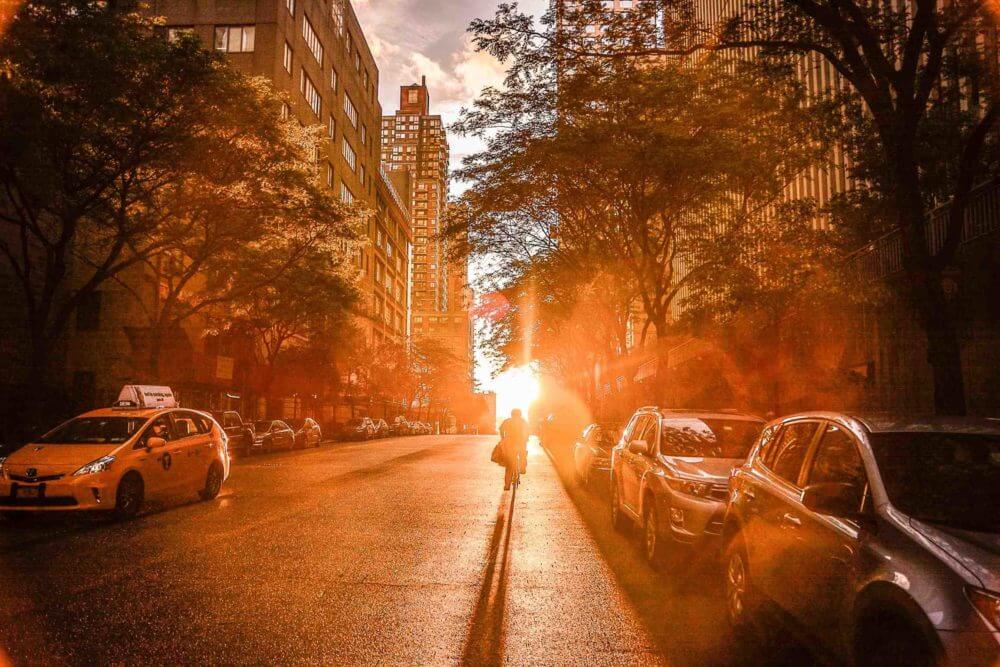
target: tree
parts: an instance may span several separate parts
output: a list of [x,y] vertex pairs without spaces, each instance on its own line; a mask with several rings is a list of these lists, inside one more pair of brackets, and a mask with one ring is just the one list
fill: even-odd
[[[511,69],[503,90],[487,90],[454,128],[486,139],[489,148],[467,160],[460,176],[473,183],[457,210],[463,213],[448,231],[467,233],[471,251],[501,258],[504,275],[524,276],[540,261],[570,274],[620,273],[626,276],[647,321],[659,339],[669,335],[679,294],[701,273],[712,270],[711,257],[695,254],[695,238],[716,239],[718,232],[780,201],[784,183],[821,153],[822,106],[805,106],[802,91],[784,69],[746,66],[709,57],[696,63],[638,58],[580,58],[568,63],[559,51],[561,29],[553,19],[543,40],[517,39],[512,28],[483,23],[473,24],[477,46],[510,59]],[[660,354],[661,370],[665,371],[666,358]]]
[[[966,409],[960,342],[954,312],[946,297],[946,275],[952,271],[963,236],[966,209],[974,186],[997,174],[997,99],[999,80],[995,47],[996,17],[990,3],[979,0],[918,0],[900,3],[865,3],[854,0],[748,0],[710,26],[697,21],[692,0],[664,0],[640,4],[640,11],[611,19],[615,40],[554,39],[522,16],[513,5],[503,5],[493,21],[480,22],[478,30],[495,53],[512,52],[520,43],[548,40],[564,62],[584,58],[686,57],[699,51],[737,50],[743,55],[773,62],[795,61],[812,70],[818,58],[830,64],[847,88],[849,103],[845,108],[848,147],[853,147],[857,171],[870,195],[857,197],[888,216],[865,215],[859,233],[871,239],[887,227],[901,236],[906,279],[901,282],[903,294],[918,314],[926,336],[929,364],[933,372],[935,410],[944,414],[963,414]],[[949,223],[940,244],[924,231],[930,206],[950,200]],[[594,21],[600,3],[588,2],[570,17],[578,25]],[[666,18],[663,34],[651,28],[650,17]],[[623,39],[622,35],[645,34],[643,38]],[[833,87],[827,94],[838,97],[840,91]]]
[[[157,194],[158,205],[173,212],[167,224],[178,228],[163,250],[144,258],[142,264],[156,287],[157,295],[147,299],[130,280],[117,281],[134,294],[150,323],[151,356],[148,370],[152,378],[159,375],[161,341],[184,321],[199,313],[248,297],[278,280],[301,263],[315,265],[318,254],[344,255],[344,244],[357,238],[360,216],[345,206],[318,178],[313,157],[317,131],[280,117],[280,98],[265,79],[245,80],[222,110],[227,115],[214,119],[214,130],[203,148],[215,156],[212,170],[187,175]],[[305,266],[300,273],[321,269],[317,266]],[[329,304],[330,309],[347,305],[339,302]]]
[[104,283],[170,246],[174,239],[187,233],[186,222],[173,217],[173,208],[161,206],[161,196],[191,174],[211,171],[215,154],[204,146],[217,142],[215,122],[242,83],[215,56],[187,40],[172,43],[165,39],[154,21],[120,5],[79,0],[40,0],[23,4],[0,43],[0,249],[21,293],[29,342],[28,376],[35,386],[46,381],[53,347],[65,330],[75,309]]
[[324,339],[337,338],[349,328],[350,307],[357,298],[351,263],[321,250],[314,250],[306,254],[273,280],[239,297],[235,303],[235,314],[227,321],[226,326],[249,332],[254,339],[258,362],[265,370],[263,392],[267,392],[275,378],[275,371],[283,354],[296,344],[300,347],[315,346]]

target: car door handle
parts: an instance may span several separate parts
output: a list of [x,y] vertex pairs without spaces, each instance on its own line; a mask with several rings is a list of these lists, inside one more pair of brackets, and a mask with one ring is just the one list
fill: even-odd
[[782,518],[783,523],[793,526],[797,527],[801,527],[801,521],[799,517],[790,513],[785,513]]

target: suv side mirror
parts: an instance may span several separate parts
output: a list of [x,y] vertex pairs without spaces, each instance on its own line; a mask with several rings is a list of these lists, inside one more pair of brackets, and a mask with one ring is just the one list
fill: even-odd
[[802,491],[802,503],[807,509],[822,514],[843,518],[854,519],[859,516],[861,503],[861,490],[854,485],[843,483],[823,483],[806,486]]
[[648,453],[649,449],[648,443],[644,440],[634,440],[629,443],[627,447],[629,452],[636,454],[644,455]]

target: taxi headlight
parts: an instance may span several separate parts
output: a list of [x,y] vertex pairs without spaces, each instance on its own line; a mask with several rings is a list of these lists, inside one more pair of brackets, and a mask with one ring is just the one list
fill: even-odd
[[116,459],[114,455],[108,455],[100,458],[82,467],[75,472],[73,476],[79,476],[92,474],[107,471]]

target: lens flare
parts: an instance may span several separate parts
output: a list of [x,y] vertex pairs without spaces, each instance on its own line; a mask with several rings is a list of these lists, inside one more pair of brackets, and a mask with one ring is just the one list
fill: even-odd
[[540,391],[540,384],[535,370],[528,366],[520,366],[505,371],[493,380],[493,390],[496,394],[497,416],[499,422],[510,416],[512,409],[521,409],[525,417],[528,418],[531,405],[538,398]]

